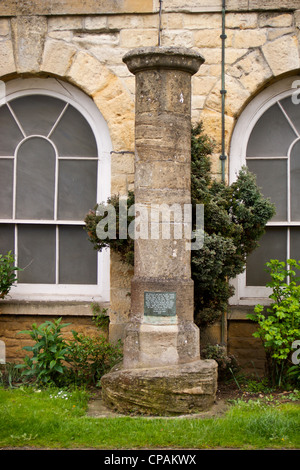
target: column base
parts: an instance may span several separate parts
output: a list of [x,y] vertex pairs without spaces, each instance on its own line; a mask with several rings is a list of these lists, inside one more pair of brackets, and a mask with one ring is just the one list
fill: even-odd
[[138,369],[126,369],[122,366],[117,366],[110,372],[102,377],[101,382],[103,400],[106,406],[122,414],[138,414],[158,416],[172,416],[196,413],[209,410],[214,403],[217,389],[217,363],[213,360],[199,360],[185,364],[180,364],[169,366]]

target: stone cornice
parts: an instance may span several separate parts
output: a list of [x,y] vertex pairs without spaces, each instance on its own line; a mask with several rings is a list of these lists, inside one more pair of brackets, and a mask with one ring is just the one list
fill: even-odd
[[[43,15],[47,16],[58,15],[98,15],[109,14],[158,13],[159,9],[159,4],[158,0],[87,0],[83,1],[65,0],[5,0],[0,3],[0,16],[14,16],[33,15],[38,16]],[[260,0],[226,0],[226,12],[269,11],[292,11],[300,9],[300,0],[266,0],[263,2]],[[207,13],[222,12],[222,0],[168,0],[163,3],[163,12]]]

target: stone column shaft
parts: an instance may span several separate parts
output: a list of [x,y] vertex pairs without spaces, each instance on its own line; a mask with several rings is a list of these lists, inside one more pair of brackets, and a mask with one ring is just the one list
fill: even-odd
[[[123,59],[136,78],[135,143],[135,203],[148,209],[149,219],[157,209],[157,217],[161,215],[163,210],[169,210],[170,219],[170,237],[166,239],[162,234],[166,223],[159,218],[156,226],[149,224],[148,239],[136,238],[135,243],[135,267],[131,293],[131,322],[127,328],[127,337],[125,341],[125,364],[129,366],[141,367],[152,364],[175,364],[199,359],[199,332],[193,321],[193,283],[191,277],[191,253],[187,246],[189,240],[184,223],[184,206],[191,203],[191,76],[198,71],[203,59],[199,54],[186,49],[162,48],[145,48],[129,52]],[[149,292],[176,293],[176,315],[167,317],[163,315],[151,316],[145,314],[145,295]],[[152,228],[157,228],[159,238],[152,238]],[[181,226],[181,237],[174,233]]]

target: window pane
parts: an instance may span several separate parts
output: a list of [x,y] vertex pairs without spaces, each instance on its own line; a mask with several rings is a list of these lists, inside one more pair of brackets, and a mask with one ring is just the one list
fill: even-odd
[[298,261],[300,260],[300,227],[292,227],[294,228],[290,228],[290,258],[295,259]]
[[58,149],[59,156],[97,157],[97,147],[94,135],[89,125],[83,116],[73,107],[69,105],[51,136],[52,139]]
[[73,160],[74,161],[61,160],[59,163],[59,171],[58,214],[59,219],[64,220],[83,220],[88,211],[96,205],[97,201],[97,161],[93,161]]
[[0,218],[12,218],[13,194],[13,171],[14,163],[12,159],[0,159]]
[[48,135],[63,109],[66,103],[58,99],[42,95],[32,95],[18,98],[10,102],[10,104],[26,135]]
[[5,156],[13,156],[15,152],[16,147],[23,138],[23,136],[12,115],[7,106],[5,105],[0,108],[0,155]]
[[290,173],[291,187],[291,220],[296,221],[300,221],[300,140],[293,147],[290,157],[290,167],[291,175]]
[[23,219],[53,219],[54,215],[55,172],[55,168],[56,160],[54,148],[45,138],[33,137],[23,142],[18,151],[17,160],[17,196],[16,217]]
[[21,225],[18,228],[18,265],[25,270],[19,273],[19,282],[26,283],[40,283],[51,284],[55,283],[56,237],[56,228],[53,226]]
[[0,254],[4,255],[9,251],[15,252],[14,251],[14,225],[10,224],[0,224]]
[[269,108],[260,118],[254,127],[248,142],[247,151],[247,157],[260,156],[286,156],[291,142],[297,137],[277,103]]
[[59,228],[59,282],[62,284],[97,284],[97,253],[92,247],[82,226],[63,226]]
[[292,100],[292,96],[290,96],[280,101],[280,103],[283,107],[289,117],[294,125],[298,132],[300,132],[300,109],[298,104],[294,104]]
[[246,286],[265,286],[271,279],[269,275],[265,270],[265,263],[273,259],[277,259],[280,261],[286,261],[287,255],[287,229],[280,227],[267,227],[266,232],[260,240],[259,244],[260,246],[253,252],[250,255],[247,259],[246,268]]
[[265,197],[269,197],[276,207],[276,213],[272,220],[275,221],[287,221],[287,160],[253,160],[247,159],[247,165],[250,171],[257,175],[257,183]]

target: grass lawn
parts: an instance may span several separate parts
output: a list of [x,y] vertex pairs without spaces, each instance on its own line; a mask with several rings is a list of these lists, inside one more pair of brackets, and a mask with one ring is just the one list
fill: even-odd
[[300,412],[299,401],[289,401],[284,403],[275,399],[266,399],[234,400],[223,416],[202,419],[196,418],[167,418],[125,417],[92,418],[86,414],[89,397],[88,393],[82,390],[70,392],[55,389],[51,390],[40,390],[30,387],[8,388],[0,390],[0,449],[12,448],[83,449],[159,449],[163,448],[174,449],[202,449],[225,448],[250,449],[300,449]]

